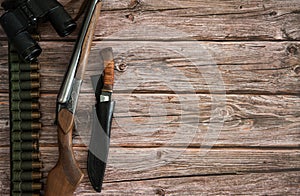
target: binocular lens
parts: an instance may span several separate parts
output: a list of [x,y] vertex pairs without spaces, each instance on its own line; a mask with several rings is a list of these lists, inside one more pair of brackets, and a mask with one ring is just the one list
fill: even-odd
[[0,17],[0,22],[10,41],[15,47],[17,51],[25,61],[32,61],[36,59],[40,54],[42,50],[38,44],[30,35],[26,30],[26,26],[21,22],[15,13],[11,12],[7,12]]
[[64,9],[62,6],[57,6],[51,10],[48,15],[50,21],[53,26],[58,34],[63,37],[67,36],[68,35],[73,32],[76,28],[76,24],[74,21],[68,14]]
[[31,62],[34,60],[41,54],[42,50],[38,44],[30,35],[27,31],[24,31],[20,33],[13,38],[11,40],[18,52],[21,56],[24,59],[29,62]]
[[40,54],[42,50],[36,41],[29,35],[28,29],[32,28],[38,19],[48,17],[48,18],[58,34],[63,37],[68,35],[74,31],[76,27],[76,23],[57,0],[15,0],[5,1],[3,5],[7,10],[0,18],[0,23],[8,37],[10,41],[15,47],[21,57],[25,60],[30,62],[35,60]]

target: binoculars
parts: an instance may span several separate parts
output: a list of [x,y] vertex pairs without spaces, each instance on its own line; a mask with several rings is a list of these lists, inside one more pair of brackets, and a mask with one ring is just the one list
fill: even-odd
[[1,4],[6,11],[0,18],[0,23],[4,30],[7,35],[8,39],[14,46],[20,56],[26,61],[30,62],[35,60],[40,54],[42,50],[38,43],[31,37],[30,33],[36,28],[39,21],[47,21],[48,19],[60,37],[63,37],[68,35],[74,31],[76,27],[76,23],[71,17],[65,10],[61,4],[55,0],[7,0]]

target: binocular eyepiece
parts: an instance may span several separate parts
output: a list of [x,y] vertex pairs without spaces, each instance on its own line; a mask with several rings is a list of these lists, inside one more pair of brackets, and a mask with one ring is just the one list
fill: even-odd
[[2,5],[6,11],[0,18],[0,23],[6,33],[9,40],[15,47],[20,56],[26,61],[32,61],[36,59],[40,54],[42,50],[37,42],[31,37],[30,32],[36,27],[39,20],[43,20],[44,21],[49,20],[59,36],[63,37],[68,35],[74,31],[76,27],[76,23],[57,0],[6,0]]

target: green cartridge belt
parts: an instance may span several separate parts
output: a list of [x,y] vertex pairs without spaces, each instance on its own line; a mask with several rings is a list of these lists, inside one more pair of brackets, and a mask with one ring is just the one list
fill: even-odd
[[14,49],[13,45],[9,44],[9,67],[10,89],[10,127],[11,159],[11,196],[28,195],[41,195],[42,185],[41,181],[42,177],[41,169],[42,167],[42,162],[40,161],[39,142],[39,132],[42,127],[40,120],[41,114],[39,110],[40,108],[39,100],[40,77],[39,70],[40,66],[38,62],[28,63],[22,60]]

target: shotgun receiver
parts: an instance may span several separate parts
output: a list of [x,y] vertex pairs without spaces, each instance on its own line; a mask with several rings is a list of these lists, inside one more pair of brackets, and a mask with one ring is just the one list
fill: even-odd
[[83,178],[83,174],[75,159],[72,147],[72,132],[74,128],[74,116],[76,108],[81,85],[84,75],[85,69],[88,63],[88,58],[96,25],[100,14],[101,4],[102,6],[101,0],[89,0],[84,21],[75,46],[69,66],[57,98],[57,127],[58,137],[59,157],[56,166],[48,173],[47,184],[45,195],[48,196],[71,196],[82,179]]

